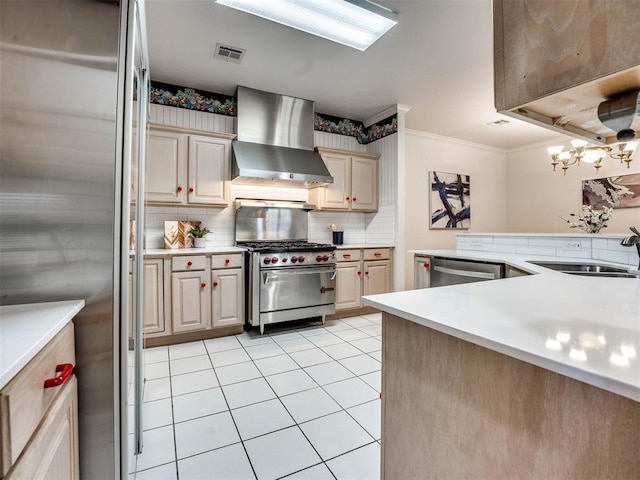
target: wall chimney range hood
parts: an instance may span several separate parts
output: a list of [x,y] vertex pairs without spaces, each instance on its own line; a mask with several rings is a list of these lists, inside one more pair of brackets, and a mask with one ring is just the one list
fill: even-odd
[[233,141],[233,153],[232,178],[234,183],[288,186],[304,185],[308,188],[333,183],[333,179],[318,152],[314,150],[314,102],[239,86],[236,93],[237,105],[237,139]]

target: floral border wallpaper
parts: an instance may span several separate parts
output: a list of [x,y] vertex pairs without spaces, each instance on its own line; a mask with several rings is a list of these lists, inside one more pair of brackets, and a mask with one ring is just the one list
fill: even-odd
[[[175,85],[161,82],[151,81],[150,98],[151,103],[230,116],[237,116],[237,105],[234,97]],[[322,114],[315,112],[314,130],[318,131],[355,137],[359,144],[367,144],[397,132],[397,114],[391,116],[368,127],[359,121]]]

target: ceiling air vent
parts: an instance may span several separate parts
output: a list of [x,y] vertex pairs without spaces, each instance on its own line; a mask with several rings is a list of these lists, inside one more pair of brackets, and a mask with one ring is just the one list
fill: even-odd
[[215,49],[214,58],[228,62],[235,63],[240,63],[245,53],[245,49],[230,46],[217,43]]

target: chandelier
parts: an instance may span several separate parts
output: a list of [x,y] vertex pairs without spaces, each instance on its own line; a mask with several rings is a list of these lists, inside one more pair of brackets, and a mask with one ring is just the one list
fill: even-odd
[[575,164],[578,165],[582,162],[594,165],[597,172],[601,167],[603,160],[607,155],[614,159],[619,159],[622,165],[624,161],[629,169],[632,161],[632,155],[639,143],[638,141],[630,141],[601,146],[595,145],[589,145],[588,142],[581,139],[574,139],[571,141],[572,149],[565,151],[563,146],[554,146],[547,148],[547,150],[552,159],[551,164],[555,172],[556,168],[560,164],[564,175],[570,166]]

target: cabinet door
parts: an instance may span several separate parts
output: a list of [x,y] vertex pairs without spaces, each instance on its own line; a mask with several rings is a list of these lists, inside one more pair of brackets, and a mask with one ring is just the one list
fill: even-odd
[[210,320],[210,285],[205,271],[200,271],[196,272],[186,272],[172,273],[172,286],[171,290],[172,294],[172,321],[173,333],[180,333],[199,330],[203,330],[209,327],[211,323]]
[[189,136],[188,168],[189,183],[188,190],[188,204],[202,204],[228,206],[227,186],[228,172],[230,157],[230,140],[193,136]]
[[430,271],[431,257],[415,256],[414,259],[414,289],[430,288]]
[[322,157],[335,183],[322,187],[323,191],[320,208],[344,210],[348,210],[350,205],[351,195],[350,191],[351,187],[350,159],[348,155],[337,154],[333,153],[323,153]]
[[71,375],[63,385],[55,388],[61,389],[54,402],[32,437],[16,463],[4,478],[8,480],[19,479],[66,479],[74,480],[79,478],[78,433],[77,381],[75,375]]
[[377,261],[364,262],[364,295],[373,295],[382,293],[386,293],[390,291],[390,262],[387,260],[383,260]]
[[378,208],[378,191],[377,160],[368,158],[364,158],[353,156],[351,164],[351,209],[354,211],[376,211]]
[[243,324],[243,280],[242,269],[231,269],[227,270],[212,270],[211,286],[212,284],[212,327],[223,327]]
[[352,308],[357,308],[361,306],[361,289],[362,267],[361,262],[346,262],[336,264],[336,311]]
[[143,334],[157,333],[165,331],[164,299],[163,263],[163,259],[149,259],[144,261],[144,313]]
[[152,202],[180,204],[185,203],[186,197],[186,182],[185,135],[178,133],[150,129],[149,135],[146,174],[145,198],[147,202]]

